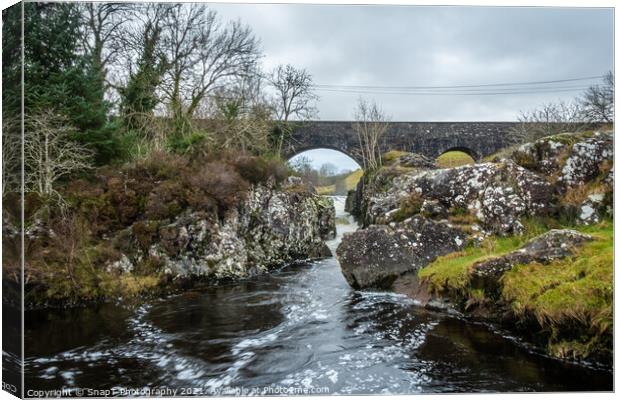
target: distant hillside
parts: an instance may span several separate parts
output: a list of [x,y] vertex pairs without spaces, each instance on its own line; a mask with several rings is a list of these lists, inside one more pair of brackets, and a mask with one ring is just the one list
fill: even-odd
[[348,191],[354,189],[361,178],[363,174],[363,170],[359,169],[358,170],[345,174],[336,175],[331,177],[329,185],[319,186],[316,187],[318,193],[324,195],[346,195]]

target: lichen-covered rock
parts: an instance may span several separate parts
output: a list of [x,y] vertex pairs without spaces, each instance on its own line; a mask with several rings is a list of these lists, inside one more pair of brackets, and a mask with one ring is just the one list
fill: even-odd
[[510,162],[471,165],[454,168],[409,173],[405,172],[394,178],[391,185],[387,190],[368,193],[366,197],[366,219],[372,223],[377,221],[386,220],[385,216],[397,215],[394,211],[400,208],[405,199],[410,199],[413,195],[417,196],[424,202],[467,213],[479,220],[481,225],[486,229],[499,234],[520,233],[523,227],[520,218],[527,216],[548,214],[552,208],[554,192],[550,183],[536,174]]
[[408,168],[425,169],[434,169],[438,167],[435,160],[421,154],[415,153],[408,153],[398,157],[393,164],[399,166]]
[[301,177],[295,176],[289,176],[282,184],[282,189],[285,190],[292,191],[290,190],[297,191],[301,191],[316,194],[316,188],[308,181],[304,181]]
[[444,219],[448,218],[449,210],[437,200],[424,200],[420,208],[420,213],[425,216],[430,218],[437,219]]
[[[162,272],[174,278],[208,277],[217,279],[228,278],[243,278],[267,271],[269,268],[297,260],[328,256],[323,240],[333,237],[335,233],[335,212],[332,200],[304,191],[279,191],[267,186],[257,186],[249,191],[247,198],[239,207],[228,212],[223,220],[219,220],[216,215],[202,212],[188,212],[165,224],[156,228],[153,233],[146,236],[147,246],[125,246],[122,261],[113,266],[126,270],[132,270],[127,261],[136,264],[147,258],[158,260]],[[127,230],[124,234],[130,236],[123,241],[139,242],[138,232],[149,231],[143,228]]]
[[499,280],[504,273],[518,264],[528,264],[534,262],[546,264],[556,259],[567,257],[573,254],[576,247],[587,241],[592,240],[591,236],[568,229],[556,229],[547,232],[531,240],[519,249],[502,256],[496,257],[478,262],[473,265],[471,271],[471,286],[474,288],[483,288],[487,294],[497,293],[500,285]]
[[549,176],[556,173],[563,166],[563,155],[567,153],[575,141],[578,140],[577,134],[573,133],[564,133],[556,135],[545,137],[529,143],[523,144],[509,154],[508,157],[519,165],[527,169]]
[[464,232],[445,223],[436,222],[420,216],[416,216],[400,223],[393,223],[388,226],[384,225],[373,225],[367,228],[345,235],[336,252],[344,277],[353,288],[359,289],[375,287],[380,288],[388,288],[396,278],[406,272],[415,271],[431,262],[438,256],[459,250],[465,245],[467,238]]
[[564,187],[572,187],[584,184],[609,171],[604,171],[604,163],[609,163],[610,169],[613,162],[613,134],[610,132],[596,132],[590,137],[573,145],[563,166],[559,180]]
[[318,221],[320,229],[319,233],[321,238],[325,240],[328,239],[332,239],[336,237],[336,216],[334,202],[331,197],[321,196],[315,200],[317,204],[319,221]]
[[598,193],[589,195],[581,204],[579,209],[579,213],[578,217],[577,222],[584,225],[589,225],[600,222],[603,217],[609,210],[606,209],[605,202],[605,195]]

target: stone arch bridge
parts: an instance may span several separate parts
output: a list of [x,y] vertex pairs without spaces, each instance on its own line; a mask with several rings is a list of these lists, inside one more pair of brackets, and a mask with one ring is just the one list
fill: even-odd
[[[390,122],[387,131],[380,144],[380,151],[399,150],[418,153],[435,158],[449,150],[460,150],[470,155],[474,160],[479,161],[484,157],[494,153],[501,149],[510,145],[510,129],[516,126],[517,122]],[[294,130],[288,139],[283,144],[283,154],[287,159],[304,151],[321,148],[337,150],[349,156],[359,164],[363,165],[360,145],[357,135],[353,128],[354,122],[350,121],[312,121],[304,123]]]

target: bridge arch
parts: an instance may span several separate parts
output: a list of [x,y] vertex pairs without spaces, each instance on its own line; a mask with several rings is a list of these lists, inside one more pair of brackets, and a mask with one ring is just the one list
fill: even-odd
[[449,152],[461,152],[466,154],[471,157],[474,161],[476,164],[480,161],[482,157],[477,152],[470,148],[466,146],[453,146],[442,150],[437,154],[437,158],[438,158],[445,154]]
[[344,155],[352,159],[358,165],[360,169],[363,169],[363,159],[361,154],[354,150],[350,151],[341,147],[328,144],[312,144],[314,145],[302,146],[287,149],[283,154],[283,158],[289,161],[295,157],[305,152],[316,150],[328,150],[335,151]]

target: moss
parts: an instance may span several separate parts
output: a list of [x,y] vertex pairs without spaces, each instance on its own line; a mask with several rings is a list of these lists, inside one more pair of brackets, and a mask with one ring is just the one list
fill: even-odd
[[396,160],[402,156],[409,154],[408,152],[399,150],[391,150],[381,155],[381,159],[383,164],[385,165],[389,165],[393,164]]
[[164,262],[157,256],[149,255],[144,259],[137,264],[135,268],[134,273],[139,276],[150,276],[157,277],[161,272],[164,266]]
[[444,256],[438,257],[435,261],[419,271],[418,276],[420,280],[428,283],[431,290],[436,293],[444,293],[459,294],[463,292],[469,282],[469,266],[474,262],[484,256],[480,248],[474,248],[472,247],[460,252],[455,252]]
[[472,265],[487,258],[500,256],[515,250],[520,247],[531,238],[545,232],[548,228],[544,221],[535,219],[525,220],[524,225],[526,229],[525,233],[519,236],[499,237],[490,237],[484,240],[480,246],[470,245],[463,250],[439,257],[433,262],[418,272],[419,279],[428,283],[431,290],[437,293],[453,294],[459,296],[467,296],[467,287],[470,281],[470,272]]
[[535,170],[538,166],[538,162],[535,156],[528,152],[517,150],[512,155],[512,159],[519,165],[524,168],[529,169]]
[[444,153],[437,158],[437,164],[439,168],[452,168],[465,165],[475,164],[475,160],[469,155],[461,151],[449,151]]
[[[546,265],[535,263],[516,266],[504,274],[500,280],[501,290],[501,301],[509,306],[517,320],[527,325],[527,321],[535,321],[550,354],[558,357],[575,359],[594,358],[598,361],[608,362],[611,358],[613,322],[613,222],[605,221],[597,225],[575,228],[593,236],[595,240],[577,248],[575,256],[556,260]],[[500,256],[517,249],[533,236],[543,233],[551,227],[558,228],[558,222],[532,219],[526,222],[526,235],[502,238],[489,238],[479,247],[470,246],[461,251],[440,257],[417,273],[419,278],[428,284],[433,292],[453,297],[468,309],[488,303],[485,293],[470,287],[470,272],[473,264],[486,258]]]
[[601,331],[607,330],[612,321],[605,316],[611,317],[610,310],[613,293],[613,226],[610,221],[598,225],[579,229],[592,235],[596,239],[578,249],[576,256],[557,260],[545,266],[535,263],[517,266],[503,276],[502,281],[503,287],[502,294],[505,300],[510,301],[516,314],[532,313],[542,325],[559,323],[566,319],[573,318],[582,321],[593,321]]
[[534,317],[542,328],[551,332],[547,344],[549,352],[557,357],[583,359],[595,354],[599,357],[609,357],[613,327],[613,225],[609,220],[598,225],[579,229],[594,236],[595,240],[579,248],[575,256],[556,260],[546,266],[535,263],[517,266],[502,277],[502,298],[510,304],[514,313],[522,319]]

